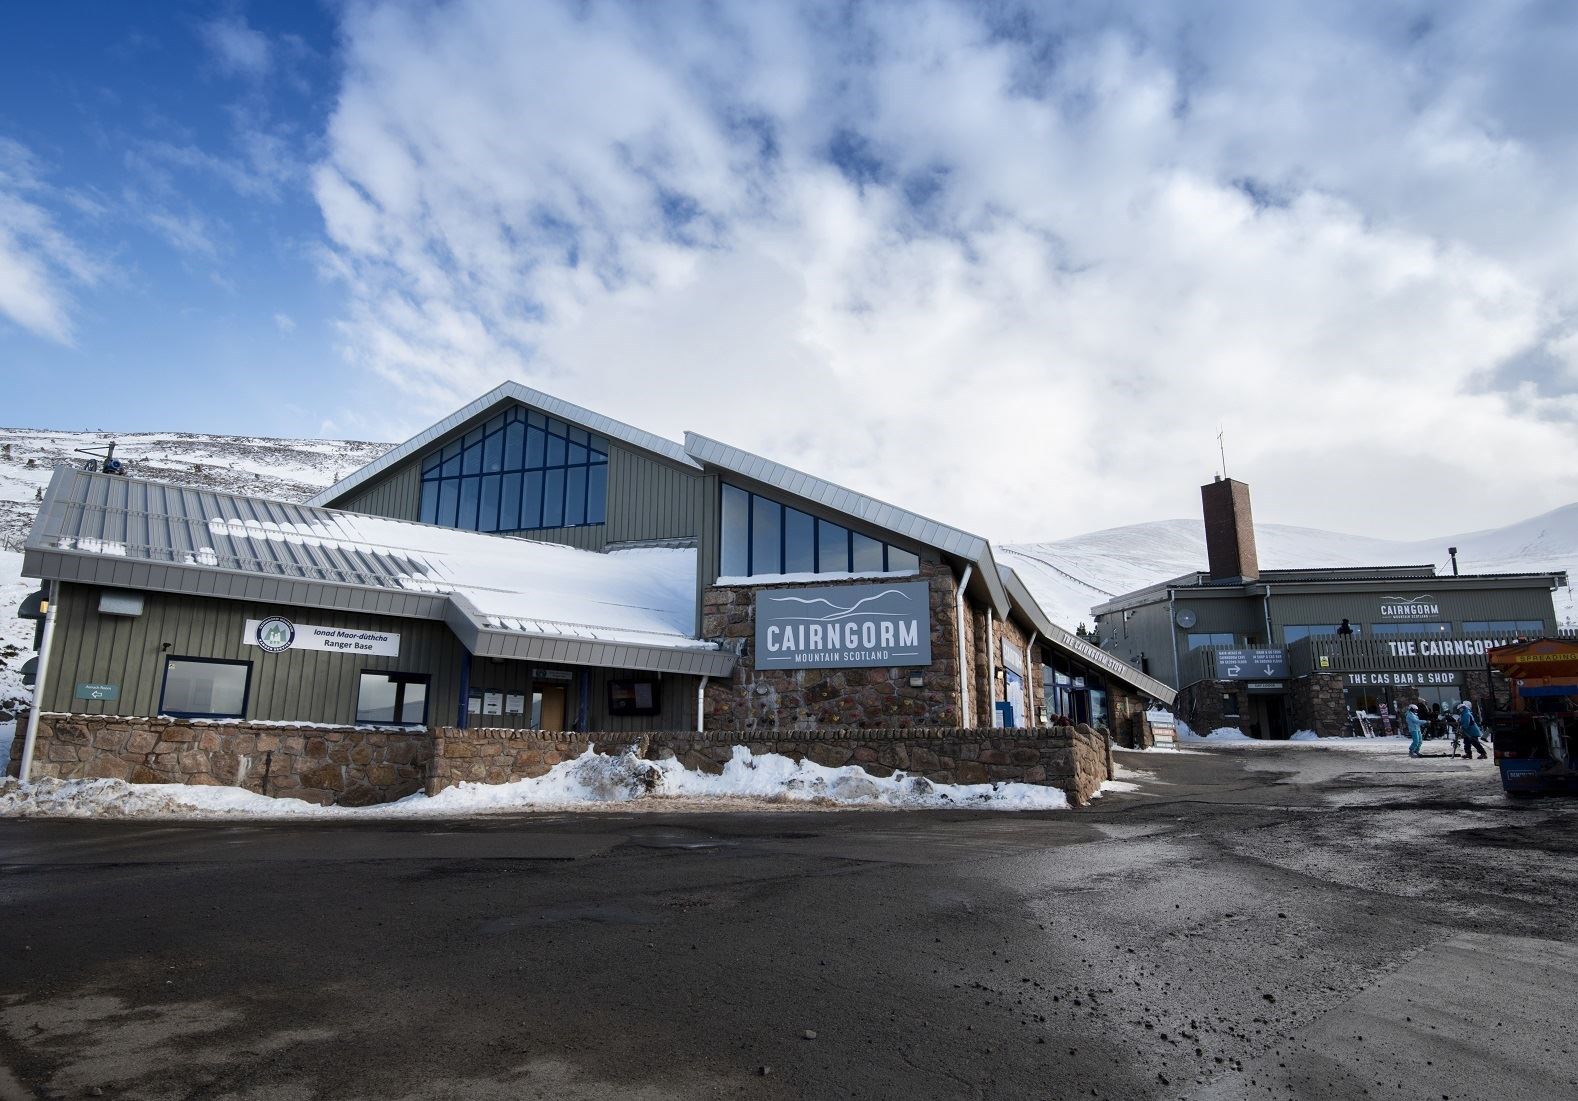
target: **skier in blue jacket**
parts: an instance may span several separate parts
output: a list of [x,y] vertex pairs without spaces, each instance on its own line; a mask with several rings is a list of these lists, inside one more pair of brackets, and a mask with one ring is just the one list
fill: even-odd
[[1409,757],[1420,757],[1424,732],[1424,725],[1420,717],[1418,705],[1411,702],[1404,713],[1405,722],[1411,738]]
[[1463,757],[1471,758],[1473,750],[1477,749],[1481,760],[1488,756],[1480,738],[1484,732],[1474,716],[1471,701],[1464,700],[1458,706],[1458,716],[1464,744]]

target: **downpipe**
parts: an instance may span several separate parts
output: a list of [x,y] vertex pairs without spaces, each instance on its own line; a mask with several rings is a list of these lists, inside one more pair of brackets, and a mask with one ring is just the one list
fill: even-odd
[[973,573],[973,564],[967,564],[956,591],[956,626],[958,677],[960,696],[959,727],[967,730],[970,726],[969,690],[966,669],[966,647],[964,629],[965,592]]
[[1032,671],[1036,668],[1033,659],[1033,648],[1039,636],[1039,631],[1033,631],[1025,648],[1024,673],[1025,681],[1026,711],[1024,726],[1030,728],[1038,725],[1036,721],[1035,694],[1035,682],[1039,677],[1032,679]]

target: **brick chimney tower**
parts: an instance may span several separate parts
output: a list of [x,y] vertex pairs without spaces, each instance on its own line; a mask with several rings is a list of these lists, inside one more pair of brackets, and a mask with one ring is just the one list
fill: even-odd
[[1258,559],[1251,511],[1249,487],[1245,483],[1217,476],[1214,481],[1201,487],[1203,511],[1210,578],[1214,581],[1253,581],[1259,577]]

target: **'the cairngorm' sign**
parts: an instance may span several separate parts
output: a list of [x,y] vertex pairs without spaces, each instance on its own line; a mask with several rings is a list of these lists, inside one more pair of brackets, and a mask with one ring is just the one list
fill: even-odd
[[927,666],[931,663],[929,587],[924,581],[907,583],[759,590],[755,598],[755,669],[775,669]]

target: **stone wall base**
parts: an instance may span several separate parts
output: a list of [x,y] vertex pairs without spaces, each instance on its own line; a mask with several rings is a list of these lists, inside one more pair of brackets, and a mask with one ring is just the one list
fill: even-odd
[[[673,757],[690,769],[717,774],[737,746],[834,767],[853,764],[880,778],[900,771],[945,784],[1015,782],[1058,787],[1076,805],[1088,802],[1112,774],[1110,738],[1086,726],[1008,730],[941,729],[674,732],[597,734],[441,727],[426,731],[276,726],[268,724],[42,714],[33,767],[33,778],[78,779],[107,778],[139,783],[186,783],[229,786],[321,804],[362,805],[391,801],[422,790],[432,795],[462,781],[496,784],[540,776],[593,746],[601,753],[635,752],[649,759]],[[17,775],[23,741],[19,732],[7,774]]]

